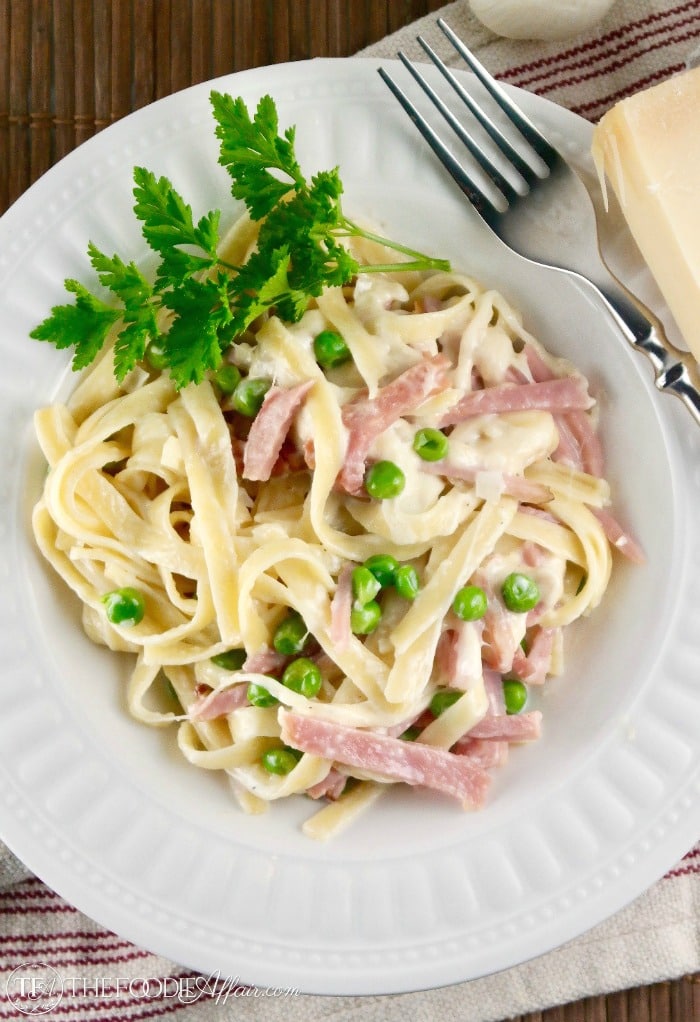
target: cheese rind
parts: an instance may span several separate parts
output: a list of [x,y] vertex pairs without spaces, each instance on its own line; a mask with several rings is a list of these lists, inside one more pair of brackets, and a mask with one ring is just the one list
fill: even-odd
[[700,68],[695,68],[623,100],[606,113],[594,131],[592,150],[598,171],[605,174],[618,199],[625,219],[646,263],[651,271],[690,350],[700,361]]

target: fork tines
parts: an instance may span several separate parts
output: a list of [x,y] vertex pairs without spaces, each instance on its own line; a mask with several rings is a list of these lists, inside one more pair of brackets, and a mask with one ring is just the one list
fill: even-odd
[[[526,192],[538,177],[543,177],[557,165],[561,158],[536,127],[441,17],[437,24],[528,146],[544,164],[543,169],[532,165],[538,162],[527,157],[511,143],[503,132],[425,40],[419,36],[417,41],[434,64],[525,185]],[[488,221],[502,213],[497,195],[489,194],[455,155],[414,104],[384,69],[380,68],[379,73],[405,111],[443,164],[482,216]],[[500,169],[418,69],[403,52],[398,54],[402,62],[505,201],[506,207],[515,201],[521,193]]]

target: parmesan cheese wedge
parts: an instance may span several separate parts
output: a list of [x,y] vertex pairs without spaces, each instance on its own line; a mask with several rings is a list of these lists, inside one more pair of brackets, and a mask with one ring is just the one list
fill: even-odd
[[609,181],[618,199],[625,219],[649,268],[655,279],[688,346],[700,361],[700,67],[674,77],[621,101],[604,115],[594,132],[592,150],[598,173]]

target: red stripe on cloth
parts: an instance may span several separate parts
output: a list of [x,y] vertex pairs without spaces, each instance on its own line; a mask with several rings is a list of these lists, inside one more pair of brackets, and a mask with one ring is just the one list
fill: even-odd
[[674,878],[696,874],[700,874],[700,863],[695,863],[675,869],[666,874],[665,879]]
[[57,904],[32,906],[22,905],[3,908],[0,912],[0,916],[31,916],[32,914],[43,915],[49,915],[55,913],[63,913],[79,915],[79,910],[71,906],[66,903],[62,904]]
[[[90,968],[94,966],[121,964],[141,959],[150,958],[150,954],[128,943],[124,943],[120,946],[125,949],[131,948],[130,952],[122,954],[96,953],[97,949],[90,946],[56,949],[47,945],[41,956],[54,968]],[[6,968],[10,971],[16,967],[19,955],[16,951],[11,960],[6,960],[6,956],[0,954],[0,969]],[[72,950],[79,953],[70,956],[65,953]],[[110,950],[116,951],[120,949],[116,946]]]
[[[586,73],[557,80],[547,87],[543,87],[538,90],[540,95],[544,95],[557,89],[567,88],[600,78],[604,78],[611,73],[621,69],[631,62],[623,60],[618,60],[596,70],[592,70]],[[660,43],[651,45],[637,54],[635,58],[662,49],[667,45],[664,41]],[[693,32],[689,32],[676,41],[688,41],[700,37],[700,25]]]
[[559,66],[561,62],[585,54],[590,55],[599,49],[604,56],[612,51],[609,44],[616,44],[622,38],[631,33],[638,33],[640,29],[647,25],[654,25],[662,22],[669,18],[674,19],[677,15],[698,10],[698,0],[690,0],[684,4],[671,8],[667,11],[654,13],[633,23],[620,27],[595,39],[547,57],[520,65],[516,65],[500,73],[499,77],[508,80],[513,77],[542,68]]
[[[537,83],[551,79],[546,86],[542,85],[538,91],[543,94],[554,89],[591,80],[623,68],[639,58],[670,45],[674,46],[697,38],[700,34],[700,25],[697,18],[684,19],[673,26],[674,30],[689,26],[689,30],[681,34],[675,34],[670,38],[663,38],[658,31],[641,34],[614,48],[601,55],[600,59],[608,62],[595,67],[591,66],[591,59],[559,64],[551,75],[541,74],[528,77],[525,75],[517,77],[517,84],[524,88],[531,88]],[[567,78],[556,77],[567,71],[574,71],[586,69],[584,74]],[[632,55],[627,52],[631,47],[636,46],[644,41],[648,44],[635,50]]]
[[18,902],[28,910],[44,911],[61,910],[66,907],[71,908],[60,896],[37,878],[33,877],[0,891],[0,916],[14,909]]
[[17,897],[25,899],[35,896],[42,898],[50,898],[56,900],[61,900],[59,895],[45,885],[42,881],[35,877],[31,877],[18,883],[0,891],[0,905],[5,901],[14,901]]
[[574,104],[569,108],[574,112],[591,120],[595,120],[605,112],[615,103],[657,82],[664,80],[685,69],[685,64],[672,64],[642,78],[615,92],[586,103],[579,105]]
[[58,930],[53,934],[39,933],[5,934],[0,935],[0,952],[2,949],[2,945],[16,941],[35,942],[50,940],[56,941],[67,940],[119,940],[120,938],[110,931],[101,928],[97,930]]
[[680,876],[689,875],[695,873],[700,873],[700,844],[698,844],[686,854],[679,864],[665,875],[665,879]]
[[106,954],[110,951],[133,947],[133,943],[105,930],[100,930],[96,932],[82,931],[65,932],[58,930],[51,932],[4,934],[0,939],[0,961],[10,955],[30,952],[35,956],[45,957],[47,952],[55,954],[66,954],[78,952],[88,952]]

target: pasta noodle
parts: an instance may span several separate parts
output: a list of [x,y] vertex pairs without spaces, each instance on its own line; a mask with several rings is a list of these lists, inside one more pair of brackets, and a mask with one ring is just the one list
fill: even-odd
[[[611,503],[594,428],[595,404],[575,367],[546,353],[502,296],[462,274],[360,273],[351,286],[326,290],[294,326],[267,315],[226,354],[246,380],[263,380],[268,388],[259,410],[247,419],[213,377],[179,390],[145,363],[117,385],[108,349],[83,376],[70,399],[36,414],[36,430],[50,469],[32,520],[40,551],[82,602],[84,629],[92,640],[135,659],[125,698],[130,713],[145,725],[177,727],[177,745],[191,765],[229,773],[237,800],[245,812],[260,813],[274,800],[304,792],[327,803],[303,828],[320,840],[338,831],[393,783],[421,784],[454,795],[468,808],[482,805],[491,769],[504,762],[511,744],[538,737],[541,713],[509,706],[503,681],[517,681],[525,694],[561,668],[561,628],[593,610],[604,596],[613,561],[601,511]],[[126,590],[140,594],[145,612],[137,622],[109,619],[104,596]],[[326,330],[341,334],[350,355],[342,364],[323,369],[314,342]],[[383,464],[401,479],[399,491],[371,496],[369,473]],[[518,576],[535,585],[536,598],[525,607],[508,604],[507,579]],[[248,222],[228,242],[236,258],[256,242]],[[301,662],[318,687],[312,692],[288,668]],[[485,601],[480,614],[459,608],[475,589]],[[279,637],[290,623],[302,629],[291,651]],[[416,434],[444,447],[423,455]]]

